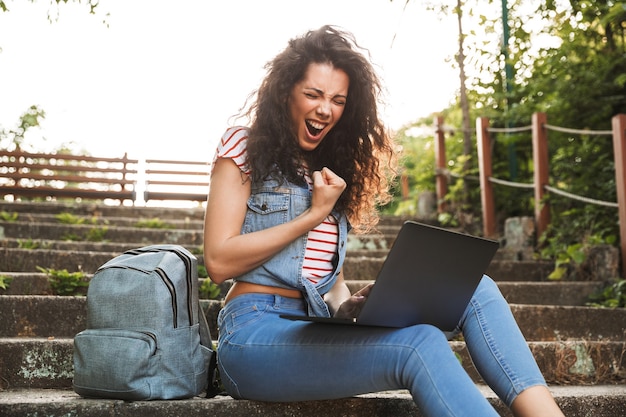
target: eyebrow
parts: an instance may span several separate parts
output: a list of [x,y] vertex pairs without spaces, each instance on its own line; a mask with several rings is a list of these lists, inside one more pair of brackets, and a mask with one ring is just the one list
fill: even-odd
[[[305,87],[305,90],[312,90],[321,95],[324,95],[324,91],[321,90],[313,87]],[[339,94],[337,94],[332,97],[334,98],[340,97],[346,99],[347,99],[347,95]]]

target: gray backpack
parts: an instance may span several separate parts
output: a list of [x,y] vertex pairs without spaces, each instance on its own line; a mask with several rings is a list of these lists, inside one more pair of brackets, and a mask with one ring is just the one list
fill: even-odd
[[87,329],[77,334],[74,340],[74,391],[83,397],[131,400],[175,399],[197,396],[206,390],[208,397],[215,394],[215,372],[216,354],[212,347],[210,334],[205,315],[200,311],[198,291],[197,258],[179,245],[154,245],[128,251],[110,260],[97,270],[90,283],[87,295]]

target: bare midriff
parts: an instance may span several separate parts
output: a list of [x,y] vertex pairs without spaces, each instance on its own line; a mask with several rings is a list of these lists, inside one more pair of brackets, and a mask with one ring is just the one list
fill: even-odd
[[249,293],[272,294],[290,298],[302,298],[302,293],[297,290],[288,289],[251,283],[245,282],[235,282],[229,291],[225,298],[225,303],[226,303],[238,296]]

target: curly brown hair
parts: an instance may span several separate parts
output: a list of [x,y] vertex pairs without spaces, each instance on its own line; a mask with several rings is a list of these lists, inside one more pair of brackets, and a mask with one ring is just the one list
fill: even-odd
[[[379,218],[377,206],[390,201],[389,185],[396,172],[393,167],[394,149],[391,138],[378,115],[378,105],[381,95],[381,83],[372,65],[360,51],[362,49],[356,42],[352,34],[327,25],[290,40],[287,47],[265,66],[267,73],[256,93],[256,100],[250,104],[245,114],[251,119],[248,142],[248,163],[252,173],[252,182],[258,182],[270,176],[300,184],[304,183],[302,168],[303,160],[312,171],[328,167],[347,182],[347,187],[337,202],[335,208],[346,215],[356,231],[365,231],[377,224]],[[315,150],[307,152],[300,149],[293,127],[288,99],[294,86],[303,79],[310,64],[328,64],[345,72],[350,80],[347,101],[341,118]]]

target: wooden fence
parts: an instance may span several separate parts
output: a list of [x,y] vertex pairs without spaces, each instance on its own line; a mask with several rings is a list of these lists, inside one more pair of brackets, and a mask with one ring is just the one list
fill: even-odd
[[[535,218],[538,237],[546,230],[550,222],[550,206],[545,197],[549,192],[588,203],[617,208],[620,228],[620,250],[622,262],[622,274],[626,279],[626,216],[626,114],[620,114],[612,117],[612,130],[604,131],[578,130],[549,125],[546,113],[534,113],[531,126],[516,128],[490,128],[488,118],[478,118],[476,122],[476,131],[483,226],[483,232],[486,237],[496,237],[496,221],[493,184],[532,189],[534,190]],[[613,140],[617,202],[601,201],[571,194],[549,185],[548,130],[579,134],[611,135]],[[532,138],[534,183],[517,183],[492,177],[491,133],[514,133],[530,130]],[[439,212],[445,211],[445,196],[447,192],[447,184],[449,175],[445,150],[445,134],[447,130],[443,125],[443,119],[439,116],[435,121],[435,143],[436,189]]]
[[0,196],[10,195],[15,199],[24,198],[114,199],[120,201],[129,200],[134,201],[136,196],[135,187],[138,160],[129,158],[126,154],[120,158],[109,158],[80,155],[61,154],[32,153],[19,150],[0,150]]
[[128,201],[134,204],[143,198],[143,202],[171,200],[203,202],[207,200],[210,168],[210,164],[205,161],[186,161],[149,159],[145,160],[131,159],[126,155],[119,158],[64,154],[31,153],[20,150],[0,150],[0,197],[8,196],[14,200],[25,198],[96,200],[116,200],[121,203]]

